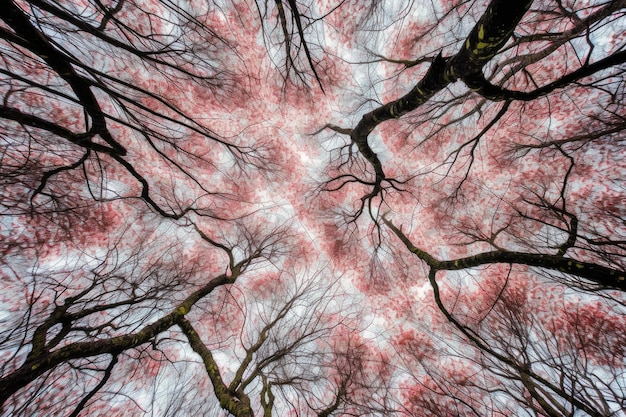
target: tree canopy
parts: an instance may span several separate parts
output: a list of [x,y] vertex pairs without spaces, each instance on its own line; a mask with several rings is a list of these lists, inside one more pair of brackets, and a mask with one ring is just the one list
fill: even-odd
[[447,1],[357,0],[192,1],[186,0],[8,0],[0,10],[0,143],[0,416],[152,415],[297,416],[618,416],[626,406],[626,0]]

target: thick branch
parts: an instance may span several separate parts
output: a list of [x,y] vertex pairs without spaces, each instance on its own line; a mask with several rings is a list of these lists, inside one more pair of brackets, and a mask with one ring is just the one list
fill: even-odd
[[622,64],[626,62],[626,51],[622,51],[613,54],[605,58],[591,64],[587,64],[553,82],[529,92],[510,90],[491,84],[483,77],[482,73],[475,73],[463,78],[466,85],[486,98],[496,101],[507,100],[511,100],[530,101],[548,94],[557,89],[562,88],[573,82],[577,81],[585,77],[590,76],[600,71]]
[[519,22],[530,6],[532,1],[511,2],[503,0],[493,0],[466,40],[461,51],[449,59],[445,59],[440,55],[434,60],[423,79],[406,95],[365,114],[352,133],[352,137],[356,144],[362,143],[373,129],[379,124],[384,121],[396,118],[416,109],[427,101],[436,93],[446,87],[450,83],[481,71],[482,67],[492,59],[498,51],[506,42]]
[[272,391],[272,386],[271,382],[268,382],[266,377],[262,375],[262,387],[260,397],[261,404],[263,408],[263,417],[271,417],[275,399],[275,397]]
[[63,138],[75,144],[85,148],[104,153],[110,154],[117,153],[116,149],[90,141],[93,135],[90,133],[77,134],[66,128],[44,119],[23,112],[14,108],[4,106],[0,106],[0,118],[12,120],[23,125],[47,131],[53,134]]
[[499,251],[491,251],[468,257],[452,260],[439,262],[439,269],[446,270],[459,270],[489,264],[502,263],[528,265],[565,273],[586,279],[599,285],[604,288],[611,288],[626,291],[626,271],[622,271],[610,268],[593,263],[580,261],[567,257],[555,255],[527,253],[521,252]]
[[92,121],[91,132],[98,135],[114,149],[116,153],[123,155],[127,154],[125,148],[113,138],[108,130],[103,112],[95,96],[91,90],[89,81],[77,74],[66,56],[52,45],[45,35],[32,25],[27,15],[13,2],[9,1],[0,10],[0,17],[6,24],[12,28],[20,39],[20,44],[39,56],[43,60],[68,83],[87,112],[91,117]]
[[29,384],[44,373],[69,360],[107,354],[115,355],[121,352],[141,345],[150,341],[160,334],[178,323],[181,318],[188,313],[195,303],[206,296],[219,286],[235,282],[240,270],[239,263],[230,277],[224,274],[214,278],[205,286],[190,295],[173,311],[151,324],[147,325],[137,332],[94,341],[73,343],[51,352],[45,351],[30,357],[16,370],[0,379],[0,407],[12,395]]
[[618,289],[626,292],[626,272],[593,263],[580,261],[572,258],[557,255],[539,254],[500,250],[482,253],[473,256],[452,260],[440,261],[425,251],[415,246],[407,236],[389,220],[383,217],[383,221],[411,252],[428,264],[434,270],[460,270],[484,265],[502,263],[532,266],[565,273],[583,278],[608,289]]
[[351,134],[351,138],[363,156],[374,168],[376,178],[373,193],[377,194],[381,189],[381,182],[386,178],[379,158],[372,150],[367,141],[369,134],[381,123],[387,120],[398,118],[416,109],[452,82],[481,72],[483,66],[489,62],[508,40],[517,25],[532,3],[530,0],[511,2],[504,0],[493,0],[464,43],[461,51],[451,58],[446,59],[440,54],[436,57],[426,74],[411,91],[402,97],[386,104],[364,115]]
[[44,373],[69,360],[107,354],[115,354],[148,342],[162,332],[172,327],[183,313],[178,309],[147,326],[138,332],[95,341],[73,343],[52,352],[47,352],[29,359],[24,362],[22,366],[10,374],[0,379],[0,405],[4,403],[10,396],[26,386]]
[[253,413],[250,406],[250,401],[248,397],[242,393],[238,395],[230,391],[222,379],[219,368],[210,350],[206,347],[193,327],[182,315],[177,323],[189,341],[191,347],[201,358],[214,389],[215,394],[222,408],[237,417],[253,417]]

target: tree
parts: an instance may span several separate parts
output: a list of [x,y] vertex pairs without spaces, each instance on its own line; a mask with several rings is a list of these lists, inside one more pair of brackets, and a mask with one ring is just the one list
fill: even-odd
[[623,159],[626,52],[624,1],[423,2],[353,1],[198,2],[137,0],[31,1],[8,1],[0,11],[2,180],[0,388],[3,415],[169,414],[280,415],[453,415],[616,416],[625,405],[625,365],[626,215]]
[[[576,415],[611,415],[621,408],[623,384],[623,344],[619,337],[624,325],[620,306],[610,303],[587,300],[562,288],[551,286],[536,277],[528,270],[507,269],[505,283],[483,278],[476,279],[476,288],[460,293],[453,283],[448,290],[446,306],[430,306],[443,309],[449,321],[465,337],[437,336],[448,332],[435,333],[434,340],[425,348],[416,344],[418,337],[415,333],[407,333],[400,342],[410,377],[406,383],[409,392],[408,401],[412,410],[420,409],[425,415],[540,415],[553,416]],[[561,309],[545,310],[546,302],[563,305]],[[487,268],[492,274],[508,268]],[[466,308],[468,299],[475,300],[471,308]],[[431,333],[433,328],[422,330]]]

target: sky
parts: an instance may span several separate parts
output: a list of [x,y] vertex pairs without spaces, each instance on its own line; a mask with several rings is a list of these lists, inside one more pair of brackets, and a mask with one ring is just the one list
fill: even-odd
[[[117,415],[229,415],[216,400],[216,381],[207,364],[212,356],[222,381],[259,415],[271,397],[273,415],[316,416],[336,404],[333,415],[490,415],[618,415],[623,405],[626,315],[623,283],[597,284],[610,272],[624,274],[626,224],[624,142],[624,3],[595,1],[534,1],[503,49],[481,69],[485,81],[509,93],[510,100],[495,99],[456,80],[404,116],[377,124],[366,140],[384,170],[383,189],[371,197],[376,169],[349,135],[370,112],[409,93],[426,74],[436,56],[451,57],[459,51],[490,2],[424,2],[416,1],[206,2],[134,0],[121,3],[85,1],[49,2],[46,11],[32,2],[11,2],[11,11],[24,13],[33,27],[2,14],[0,90],[3,96],[0,282],[0,387],[16,386],[14,375],[65,349],[136,333],[181,311],[205,348],[197,348],[179,320],[139,345],[67,359],[36,375],[5,400],[3,415]],[[188,305],[184,303],[219,279],[227,281]],[[490,253],[519,254],[514,260],[484,261]],[[552,88],[564,75],[590,70],[569,83]],[[532,92],[548,85],[550,91],[528,98],[512,92]],[[24,28],[40,31],[47,40],[43,44]],[[100,115],[107,127],[92,135]],[[43,346],[36,343],[37,331],[44,332]],[[292,5],[297,4],[302,33]],[[21,45],[9,32],[27,39]]]

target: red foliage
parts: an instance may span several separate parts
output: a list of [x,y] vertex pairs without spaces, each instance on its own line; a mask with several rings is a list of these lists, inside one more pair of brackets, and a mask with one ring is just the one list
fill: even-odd
[[[412,91],[439,53],[448,60],[464,47],[466,37],[491,2],[251,1],[218,2],[88,1],[9,2],[14,13],[24,12],[40,36],[37,46],[3,17],[1,22],[0,227],[0,376],[3,383],[28,366],[33,377],[7,402],[6,415],[67,414],[62,401],[78,404],[99,383],[112,353],[120,355],[109,382],[87,403],[85,414],[162,414],[176,395],[162,386],[191,377],[189,414],[216,414],[220,403],[211,389],[206,356],[191,348],[180,319],[144,344],[63,361],[41,374],[35,372],[54,352],[81,342],[96,344],[126,334],[131,341],[163,318],[185,315],[214,359],[226,386],[242,373],[239,385],[226,394],[250,399],[255,413],[275,394],[274,414],[309,416],[335,404],[334,415],[550,415],[540,400],[554,396],[552,406],[611,414],[623,392],[626,320],[623,293],[550,263],[528,262],[530,255],[624,271],[626,253],[624,132],[623,5],[585,1],[534,2],[503,48],[482,70],[497,96],[446,73],[446,85],[407,115],[370,126],[365,145],[349,134],[373,110]],[[617,62],[532,97],[532,93],[613,54]],[[519,261],[465,266],[486,253],[520,252]],[[383,214],[410,242],[402,241],[383,220]],[[367,145],[379,161],[386,178],[380,177]],[[596,375],[611,375],[612,381],[600,382]],[[111,138],[126,150],[111,148]]]

